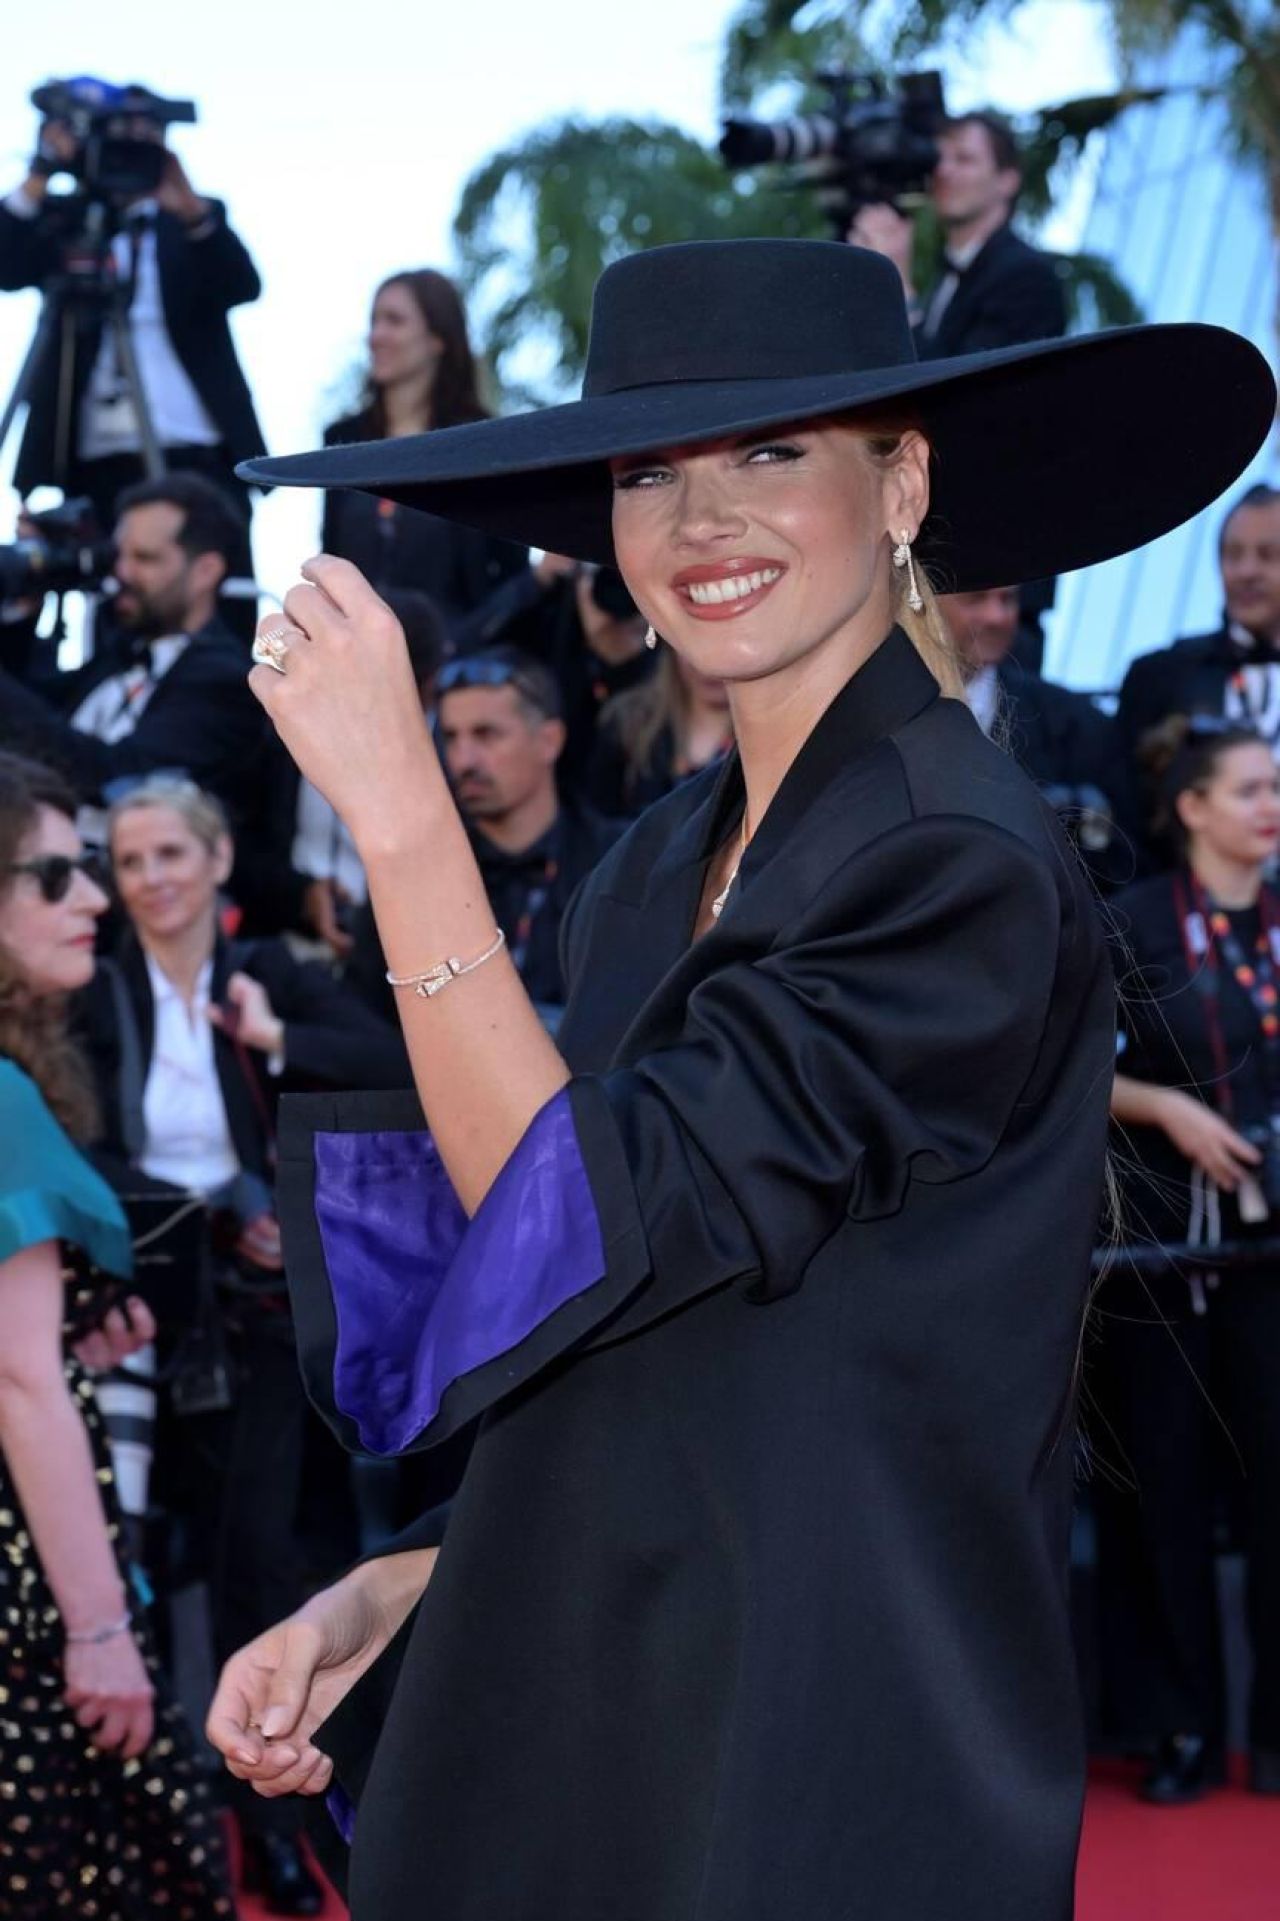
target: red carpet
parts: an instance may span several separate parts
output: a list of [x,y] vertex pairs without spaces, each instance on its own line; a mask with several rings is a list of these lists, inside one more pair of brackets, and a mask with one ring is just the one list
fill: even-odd
[[1092,1770],[1078,1883],[1077,1921],[1280,1921],[1280,1798],[1254,1796],[1238,1785],[1212,1793],[1203,1801],[1183,1808],[1149,1808],[1133,1792],[1140,1770],[1123,1764],[1102,1763]]
[[[1093,1769],[1078,1882],[1077,1921],[1280,1921],[1280,1800],[1253,1796],[1237,1784],[1185,1809],[1147,1808],[1132,1792],[1139,1770],[1121,1763],[1102,1763]],[[240,1910],[243,1921],[266,1921],[267,1911],[257,1900],[244,1895]],[[343,1921],[347,1910],[330,1891],[323,1921]]]

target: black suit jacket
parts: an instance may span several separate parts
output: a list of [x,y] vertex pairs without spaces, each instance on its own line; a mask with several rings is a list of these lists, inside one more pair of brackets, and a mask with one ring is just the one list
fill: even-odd
[[1211,632],[1183,637],[1164,648],[1153,650],[1132,660],[1122,684],[1116,715],[1116,731],[1126,784],[1123,796],[1125,826],[1153,864],[1162,864],[1158,851],[1150,845],[1149,828],[1151,801],[1139,765],[1139,752],[1145,735],[1173,714],[1222,716],[1227,685],[1233,674],[1254,658],[1249,649],[1239,646],[1225,624]]
[[[247,249],[228,224],[223,204],[213,201],[208,227],[194,235],[177,216],[162,209],[155,214],[157,267],[166,326],[176,354],[217,429],[232,463],[266,451],[248,386],[237,357],[227,318],[229,309],[258,299],[262,283]],[[0,291],[44,285],[59,269],[62,248],[46,218],[21,219],[0,203]],[[49,355],[36,370],[27,424],[14,472],[14,484],[22,494],[39,485],[54,482],[55,421],[59,370],[56,358]],[[88,303],[77,312],[74,336],[73,402],[77,411],[101,344],[102,320]]]
[[[298,962],[280,941],[238,942],[219,937],[215,946],[211,999],[225,1002],[227,979],[238,970],[261,982],[285,1027],[284,1072],[272,1077],[264,1057],[252,1048],[237,1048],[225,1033],[214,1030],[214,1056],[232,1141],[243,1168],[269,1181],[273,1164],[275,1109],[280,1091],[320,1087],[371,1088],[403,1084],[403,1045],[321,966]],[[121,1082],[122,1047],[116,1001],[106,969],[101,968],[77,1000],[74,1018],[91,1060],[104,1123],[98,1155],[105,1168],[126,1168],[129,1159]],[[140,1069],[144,1085],[154,1045],[154,1003],[143,949],[131,933],[125,938],[113,963],[124,983],[139,1043]]]
[[[530,1236],[586,1175],[599,1225],[598,1281],[455,1377],[415,1447],[488,1409],[373,1750],[362,1710],[387,1675],[375,1667],[316,1737],[358,1799],[350,1879],[352,1921],[416,1912],[424,1886],[453,1921],[699,1916],[699,1920],[1068,1921],[1085,1776],[1078,1693],[1066,1602],[1074,1386],[1103,1168],[1114,1039],[1111,980],[1092,897],[1036,791],[894,633],[837,697],[797,757],[752,841],[723,917],[690,944],[709,859],[734,834],[744,801],[737,758],[651,808],[588,880],[565,924],[571,993],[561,1037],[578,1171],[565,1143],[492,1191]],[[302,1116],[281,1152],[281,1206],[300,1347],[312,1392],[348,1442],[356,1430],[332,1377],[335,1324],[315,1207],[316,1150]],[[385,1283],[404,1332],[400,1365],[437,1350],[428,1276],[391,1257]],[[493,1246],[476,1292],[509,1303],[532,1284],[513,1236],[477,1216],[475,1249]],[[310,1102],[317,1130],[405,1127],[376,1103]]]
[[1067,316],[1062,284],[1054,258],[1024,242],[1007,224],[991,236],[962,275],[935,334],[927,337],[919,326],[916,330],[917,351],[922,359],[944,358],[1060,336],[1066,332]]
[[0,744],[60,766],[86,800],[99,801],[113,781],[179,769],[224,801],[234,827],[244,822],[257,789],[268,730],[264,715],[248,686],[244,645],[216,621],[199,632],[157,684],[133,732],[119,742],[105,743],[70,726],[69,717],[92,690],[123,667],[119,650],[108,646],[80,670],[60,676],[40,694],[0,669]]

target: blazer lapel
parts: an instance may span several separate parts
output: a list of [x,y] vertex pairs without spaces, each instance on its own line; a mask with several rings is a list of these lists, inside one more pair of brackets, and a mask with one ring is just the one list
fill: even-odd
[[893,815],[880,815],[890,788],[883,759],[893,755],[889,735],[940,697],[937,684],[907,637],[896,628],[833,700],[793,763],[748,849],[721,918],[697,941],[691,937],[708,861],[742,811],[743,785],[739,757],[731,755],[709,799],[688,820],[651,871],[631,952],[642,944],[647,951],[629,971],[624,985],[644,993],[628,1003],[621,982],[609,988],[617,1006],[637,1006],[637,1014],[619,1038],[612,1062],[620,1067],[673,1039],[683,1026],[689,997],[704,978],[737,961],[751,961],[769,950],[780,929],[801,914],[839,863],[888,825]]

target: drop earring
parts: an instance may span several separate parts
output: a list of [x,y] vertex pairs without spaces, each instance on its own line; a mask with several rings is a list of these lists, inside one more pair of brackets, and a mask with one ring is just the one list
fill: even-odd
[[644,639],[644,643],[647,649],[652,650],[656,649],[658,642],[658,637],[652,625],[653,624],[647,624]]
[[916,577],[910,535],[903,529],[898,545],[894,549],[892,557],[894,567],[899,570],[906,569],[908,588],[906,597],[909,608],[914,612],[920,612],[924,605]]

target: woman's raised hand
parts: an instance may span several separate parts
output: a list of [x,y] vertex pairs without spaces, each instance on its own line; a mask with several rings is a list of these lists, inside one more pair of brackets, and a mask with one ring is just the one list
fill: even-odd
[[226,1007],[210,1002],[207,1012],[211,1023],[252,1048],[269,1055],[281,1054],[284,1044],[284,1024],[275,1013],[265,987],[251,976],[242,972],[230,974],[226,987]]
[[421,799],[430,802],[447,790],[421,704],[400,623],[356,568],[348,561],[322,555],[303,565],[304,582],[285,595],[283,615],[271,615],[259,624],[259,642],[281,637],[285,650],[277,648],[283,672],[262,664],[254,668],[249,682],[300,770],[340,813],[358,846],[376,845],[380,834]]

